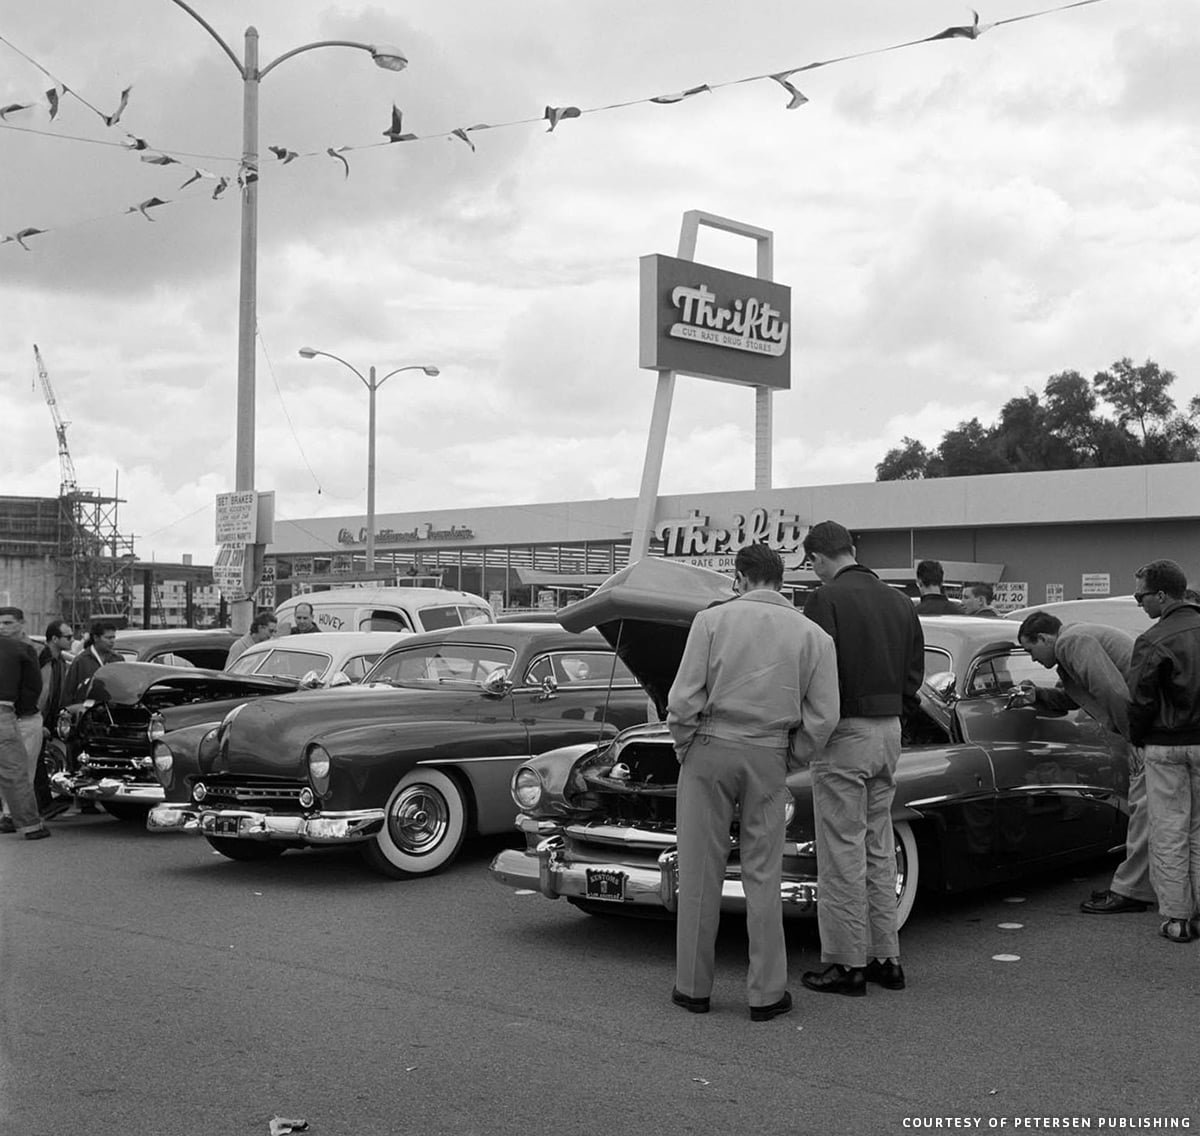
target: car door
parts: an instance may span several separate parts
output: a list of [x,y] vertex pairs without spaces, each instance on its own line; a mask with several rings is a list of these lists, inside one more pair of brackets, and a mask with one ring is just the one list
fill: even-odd
[[1007,708],[1008,695],[1024,680],[1050,686],[1054,676],[1016,647],[1008,651],[989,651],[972,660],[954,710],[962,737],[985,748],[991,761],[996,788],[995,839],[996,853],[1016,863],[1054,860],[1089,848],[1104,849],[1112,843],[1119,799],[1128,788],[1123,776],[1124,752],[1121,743],[1081,710],[1055,715],[1033,708]]

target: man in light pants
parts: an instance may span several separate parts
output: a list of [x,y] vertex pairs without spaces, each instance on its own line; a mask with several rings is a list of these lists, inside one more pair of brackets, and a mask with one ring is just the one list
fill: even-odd
[[914,606],[905,595],[887,586],[869,569],[857,563],[851,534],[831,519],[811,526],[803,547],[822,586],[808,596],[804,613],[828,631],[836,643],[841,716],[825,750],[811,765],[818,874],[818,922],[824,971],[803,973],[801,982],[811,991],[863,996],[869,981],[891,989],[904,989],[905,977],[899,961],[895,855],[891,808],[895,793],[894,773],[901,750],[901,719],[919,708],[917,693],[924,677],[924,639]]
[[669,692],[667,721],[681,766],[677,786],[678,898],[676,982],[671,1000],[692,1013],[708,1013],[713,982],[715,942],[735,804],[740,805],[739,854],[749,943],[748,996],[751,1021],[768,1021],[792,1009],[782,917],[781,880],[789,763],[809,760],[821,749],[838,719],[837,671],[832,640],[780,593],[784,566],[778,553],[762,543],[739,549],[735,559],[734,599],[699,612],[691,627],[676,678]]
[[41,819],[33,786],[34,771],[40,747],[42,726],[37,704],[42,684],[41,673],[34,650],[23,638],[24,612],[18,608],[4,605],[0,610],[0,794],[7,814],[0,818],[0,833],[22,832],[28,841],[50,836]]

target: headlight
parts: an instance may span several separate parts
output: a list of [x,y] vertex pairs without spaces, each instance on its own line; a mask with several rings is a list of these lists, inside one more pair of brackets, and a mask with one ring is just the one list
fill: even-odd
[[154,744],[153,751],[153,762],[156,775],[161,785],[168,790],[171,786],[173,775],[173,755],[166,743],[159,741]]
[[308,749],[306,756],[310,781],[317,795],[323,797],[328,794],[331,762],[328,752],[319,744],[314,743]]
[[512,780],[511,794],[514,801],[522,810],[531,810],[537,807],[543,797],[544,789],[541,779],[535,771],[527,767],[523,767],[517,771]]
[[165,723],[163,717],[160,713],[154,713],[151,717],[147,732],[148,739],[152,742],[156,742],[160,740],[164,737],[166,732]]
[[72,718],[70,712],[64,709],[58,715],[56,721],[56,731],[57,735],[60,739],[65,741],[69,739],[71,735],[73,726]]
[[198,745],[197,754],[198,767],[203,772],[211,772],[219,747],[219,727],[210,730],[205,734]]

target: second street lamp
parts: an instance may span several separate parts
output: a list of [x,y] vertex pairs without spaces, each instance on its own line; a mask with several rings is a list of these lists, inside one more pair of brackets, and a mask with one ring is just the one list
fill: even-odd
[[367,377],[345,360],[333,354],[303,346],[299,351],[300,356],[306,359],[322,356],[330,358],[340,363],[353,372],[368,389],[369,397],[366,544],[366,570],[369,574],[375,570],[375,503],[376,391],[391,376],[403,371],[419,370],[431,377],[436,377],[440,372],[436,366],[419,364],[406,365],[396,368],[377,379],[375,366],[370,366]]

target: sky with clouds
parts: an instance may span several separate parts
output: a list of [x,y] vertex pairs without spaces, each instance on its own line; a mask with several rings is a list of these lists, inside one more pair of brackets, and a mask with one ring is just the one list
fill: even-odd
[[[760,75],[920,38],[973,19],[958,0],[759,0],[742,6],[708,0],[409,0],[403,5],[337,0],[190,0],[239,56],[246,25],[258,27],[262,64],[308,41],[338,39],[400,46],[410,66],[388,73],[354,50],[320,49],[286,60],[261,83],[256,488],[275,490],[281,520],[365,512],[367,393],[352,373],[333,361],[298,357],[305,344],[382,372],[413,362],[438,366],[440,377],[401,372],[378,391],[377,513],[637,496],[655,383],[638,362],[638,257],[676,251],[682,212],[700,208],[774,231],[776,278],[792,287],[792,391],[775,395],[775,486],[872,481],[876,462],[906,434],[935,445],[944,431],[1072,368],[1089,376],[1124,355],[1174,370],[1179,405],[1200,392],[1200,24],[1179,0],[1108,0],[954,39],[864,57],[791,77],[810,102],[794,110],[773,80],[723,86],[673,105],[642,103],[562,121],[551,134],[544,121],[470,133],[475,152],[448,130],[540,118],[546,105],[592,108]],[[172,0],[44,0],[0,9],[0,105],[35,102],[0,123],[0,236],[38,227],[44,234],[0,245],[0,494],[55,496],[60,479],[54,427],[36,380],[33,343],[39,344],[64,418],[80,484],[125,497],[120,519],[144,559],[212,558],[214,495],[233,488],[240,213],[236,186],[214,201],[209,177],[180,188],[193,169],[234,176],[241,143],[241,79],[212,37]],[[753,488],[754,403],[746,389],[681,377],[677,386],[661,492],[683,493]],[[752,275],[752,243],[702,229],[696,259]],[[998,0],[978,6],[983,24],[1054,6],[1039,0]],[[67,95],[50,122],[41,67],[97,109]],[[154,166],[123,144],[132,136],[183,164]],[[418,141],[386,145],[393,103]],[[118,124],[105,126],[125,86],[133,90]],[[284,165],[266,151],[273,144],[306,155]],[[169,203],[142,214],[125,210],[155,196]],[[349,173],[325,149],[345,146]]]

